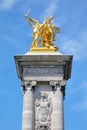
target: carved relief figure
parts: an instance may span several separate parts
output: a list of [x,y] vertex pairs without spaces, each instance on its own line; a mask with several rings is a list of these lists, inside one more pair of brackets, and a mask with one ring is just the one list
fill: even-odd
[[52,106],[52,104],[51,99],[48,99],[48,95],[45,93],[41,93],[41,99],[36,99],[35,106],[35,117],[36,129],[39,130],[49,130],[50,129],[51,121]]

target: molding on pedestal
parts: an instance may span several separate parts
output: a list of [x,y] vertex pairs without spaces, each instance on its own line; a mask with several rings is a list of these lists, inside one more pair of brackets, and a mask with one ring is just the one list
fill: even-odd
[[18,56],[14,56],[16,65],[17,73],[18,73],[18,77],[22,80],[30,80],[45,81],[56,80],[60,78],[61,78],[60,80],[64,79],[67,80],[70,78],[71,74],[72,59],[72,55],[60,55],[56,54],[56,56],[54,53],[50,55],[51,54],[46,54],[44,55],[43,53],[43,55],[39,53],[40,54],[24,55]]

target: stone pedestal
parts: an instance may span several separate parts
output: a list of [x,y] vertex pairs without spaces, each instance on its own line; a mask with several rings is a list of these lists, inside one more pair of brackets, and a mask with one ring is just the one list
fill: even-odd
[[63,101],[65,94],[65,90],[66,80],[68,80],[69,79],[71,74],[72,56],[70,55],[61,55],[60,53],[56,52],[51,52],[47,53],[37,52],[36,53],[32,52],[34,53],[29,53],[26,55],[15,56],[14,58],[15,58],[16,65],[18,76],[20,79],[24,97],[23,106],[23,115],[22,126],[22,130],[64,130],[64,126],[63,106]]

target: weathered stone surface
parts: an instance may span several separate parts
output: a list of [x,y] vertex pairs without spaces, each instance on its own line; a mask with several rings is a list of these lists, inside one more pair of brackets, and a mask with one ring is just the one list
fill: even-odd
[[18,74],[18,77],[22,80],[32,80],[43,81],[47,80],[46,81],[61,79],[66,79],[70,78],[71,73],[72,57],[71,55],[61,55],[53,53],[50,56],[50,53],[48,54],[39,53],[38,55],[36,52],[36,55],[32,53],[32,54],[21,56],[15,56],[14,59],[15,57],[16,66]]
[[58,52],[59,53],[36,53],[32,52],[34,53],[27,53],[26,55],[22,56],[16,56],[14,57],[15,59],[18,76],[20,79],[23,92],[23,99],[24,97],[23,104],[23,113],[22,130],[64,130],[63,113],[63,101],[65,94],[65,90],[66,80],[70,78],[71,73],[72,57],[71,55],[62,55]]

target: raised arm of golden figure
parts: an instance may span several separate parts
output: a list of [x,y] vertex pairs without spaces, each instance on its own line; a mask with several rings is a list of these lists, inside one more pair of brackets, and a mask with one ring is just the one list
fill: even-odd
[[38,21],[32,18],[28,17],[27,13],[26,15],[25,13],[25,18],[26,18],[31,27],[35,27],[36,23],[40,23]]

